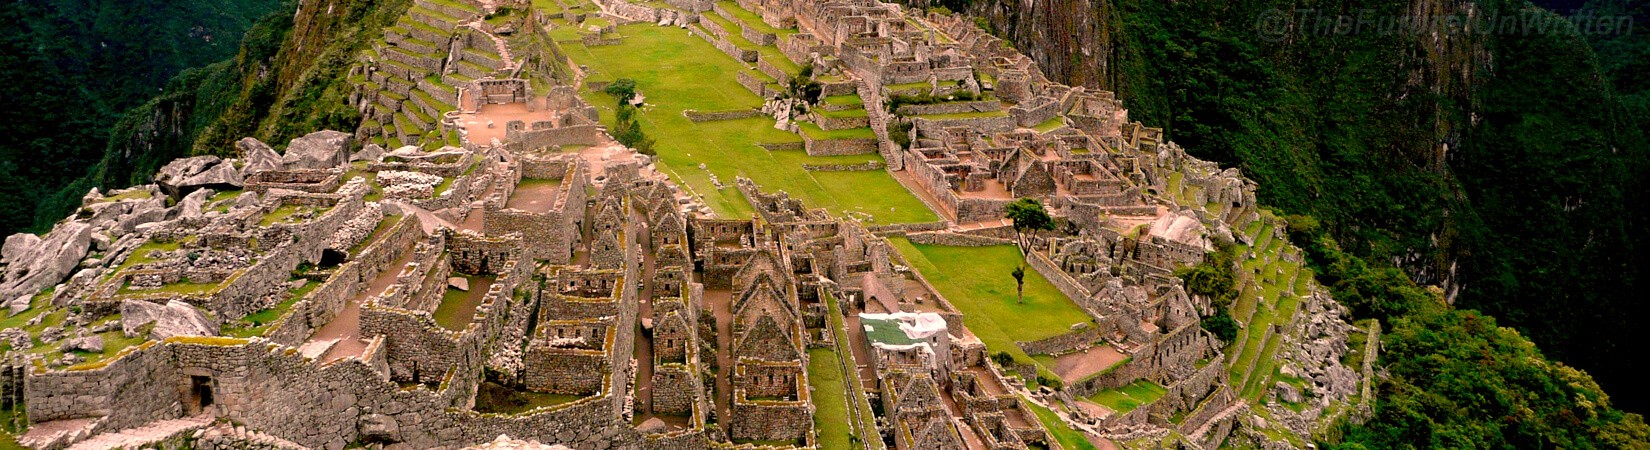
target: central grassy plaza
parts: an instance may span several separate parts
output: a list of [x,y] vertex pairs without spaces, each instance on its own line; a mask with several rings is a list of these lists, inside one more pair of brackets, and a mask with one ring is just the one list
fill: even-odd
[[[708,112],[760,108],[764,100],[740,85],[734,75],[749,68],[684,29],[638,24],[619,26],[622,44],[587,47],[572,39],[558,43],[574,62],[585,69],[586,84],[623,78],[635,79],[646,103],[639,121],[648,136],[656,139],[660,170],[705,199],[705,203],[719,215],[729,217],[747,216],[753,212],[741,194],[733,187],[736,175],[750,178],[766,191],[784,191],[814,207],[825,207],[832,215],[869,215],[877,223],[912,223],[937,221],[937,216],[885,171],[833,172],[808,171],[802,164],[851,164],[882,160],[878,154],[824,157],[808,156],[800,150],[769,151],[760,144],[799,144],[802,137],[774,127],[774,119],[765,117],[693,123],[683,113],[686,109]],[[580,94],[601,110],[604,123],[612,126],[616,101],[604,93],[586,88]],[[712,173],[724,186],[718,190],[711,179]]]

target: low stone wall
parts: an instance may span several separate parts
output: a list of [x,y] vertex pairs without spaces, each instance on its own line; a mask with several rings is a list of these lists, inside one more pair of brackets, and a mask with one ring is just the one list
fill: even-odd
[[772,143],[760,143],[759,146],[769,151],[801,151],[805,149],[805,143],[800,141],[796,141],[794,142]]
[[842,139],[814,139],[804,135],[804,148],[809,156],[859,155],[877,152],[877,140],[870,138]]
[[1015,344],[1029,355],[1057,355],[1087,348],[1101,339],[1101,328],[1091,325],[1087,325],[1080,329],[1051,337],[1033,341],[1020,341]]
[[179,401],[179,390],[188,387],[178,385],[187,378],[171,363],[169,353],[161,351],[146,351],[152,344],[137,346],[133,353],[110,362],[102,367],[88,370],[43,372],[38,369],[27,374],[23,385],[29,422],[36,423],[54,420],[101,417],[92,433],[130,428],[152,421],[177,418],[183,415]]
[[[1041,252],[1031,252],[1026,259],[1029,265],[1050,282],[1061,292],[1080,305],[1084,305],[1091,295],[1088,289],[1084,288],[1079,282],[1064,271],[1059,269],[1048,257]],[[1084,309],[1092,316],[1098,316],[1096,312],[1086,307]]]
[[653,411],[660,414],[689,414],[693,412],[694,406],[698,401],[697,392],[703,392],[703,387],[697,373],[685,364],[661,364],[656,366],[652,380],[651,398]]
[[[1003,217],[1003,210],[1011,200],[1001,199],[957,198],[955,205],[957,223],[968,223],[999,220]],[[948,189],[945,194],[952,194],[952,198],[956,197]]]
[[907,234],[906,237],[913,243],[931,245],[974,247],[1002,245],[1011,245],[1015,242],[1010,239],[1006,239],[940,231],[936,232],[924,232]]
[[926,135],[937,135],[948,127],[969,127],[985,133],[1011,131],[1017,127],[1013,117],[1006,115],[993,116],[958,118],[951,118],[938,120],[921,117],[912,117],[914,127]]
[[590,395],[601,391],[611,375],[612,369],[608,356],[601,350],[585,350],[546,348],[539,348],[537,343],[528,348],[524,356],[523,382],[530,390],[562,394]]
[[566,127],[530,130],[507,130],[507,139],[519,142],[523,149],[528,150],[547,148],[555,146],[578,145],[594,146],[602,143],[605,133],[596,125],[575,125]]
[[805,170],[814,171],[877,171],[886,168],[885,164],[879,161],[868,161],[863,163],[851,164],[817,164],[805,163],[801,165]]
[[757,70],[773,78],[782,82],[791,78],[791,75],[780,69],[771,62],[767,56],[759,54],[756,64]]
[[690,121],[697,123],[714,121],[743,119],[747,118],[758,117],[765,115],[760,110],[754,109],[748,109],[725,111],[700,111],[688,109],[682,112]]
[[901,105],[894,113],[905,116],[924,115],[951,114],[997,111],[1003,109],[998,101],[959,101],[955,102],[949,102],[926,104]]
[[767,87],[767,82],[745,71],[736,72],[736,78],[739,84],[760,97],[767,98],[773,97],[776,93]]
[[823,115],[816,112],[813,116],[816,124],[823,130],[830,131],[870,127],[869,116],[863,116],[835,117]]
[[1032,127],[1054,118],[1057,116],[1061,109],[1061,104],[1056,101],[1050,101],[1028,108],[1023,105],[1016,105],[1009,110],[1011,116],[1015,118],[1017,124],[1022,127]]

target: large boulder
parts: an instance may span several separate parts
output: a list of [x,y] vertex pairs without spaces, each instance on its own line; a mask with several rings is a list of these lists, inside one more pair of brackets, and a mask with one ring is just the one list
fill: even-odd
[[350,156],[350,161],[377,161],[381,159],[386,151],[380,146],[376,144],[368,143],[359,151]]
[[242,176],[232,165],[215,156],[199,156],[175,160],[165,166],[156,174],[155,181],[162,191],[175,198],[180,198],[199,189],[208,188],[219,190],[239,190],[244,183]]
[[63,340],[59,347],[60,351],[66,352],[75,351],[81,351],[97,353],[103,352],[105,347],[103,337],[98,335],[89,335]]
[[123,333],[129,337],[137,337],[143,326],[153,323],[155,327],[148,333],[151,338],[161,340],[175,336],[213,336],[218,333],[219,324],[191,305],[177,300],[173,300],[164,305],[140,300],[126,300],[121,303],[121,324]]
[[244,176],[248,176],[253,173],[262,171],[277,170],[282,167],[282,158],[268,145],[254,138],[246,137],[237,142],[236,146],[240,153],[240,158],[244,163],[240,173]]
[[30,233],[19,233],[6,237],[3,247],[0,247],[0,263],[4,263],[8,264],[20,261],[21,257],[33,251],[40,244],[41,240],[38,236]]
[[203,214],[203,208],[214,191],[206,189],[202,189],[193,192],[184,197],[175,208],[175,213],[177,217],[187,218],[192,217],[197,217]]
[[366,442],[391,443],[400,441],[400,436],[398,424],[393,418],[382,414],[366,414],[359,417],[357,426],[361,440]]
[[316,132],[294,139],[290,142],[282,159],[283,164],[289,169],[326,169],[346,164],[349,160],[348,150],[353,142],[352,135],[338,131],[326,130]]
[[[47,287],[55,285],[71,275],[89,250],[93,226],[80,222],[62,222],[36,244],[29,247],[26,252],[19,252],[6,258],[8,265],[0,284],[0,299],[12,299],[25,295],[32,295]],[[29,238],[21,238],[16,242],[25,242]],[[8,246],[13,242],[8,237]]]

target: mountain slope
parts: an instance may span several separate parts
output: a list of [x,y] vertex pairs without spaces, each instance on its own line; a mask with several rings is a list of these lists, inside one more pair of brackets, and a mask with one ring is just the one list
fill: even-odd
[[[1033,56],[1054,79],[1120,92],[1137,120],[1160,127],[1196,155],[1234,166],[1259,182],[1261,200],[1289,213],[1315,216],[1341,248],[1378,266],[1397,265],[1420,284],[1440,286],[1457,306],[1482,310],[1523,332],[1550,356],[1588,370],[1628,409],[1643,410],[1650,401],[1650,392],[1631,378],[1630,361],[1612,355],[1640,352],[1641,335],[1627,321],[1647,311],[1636,295],[1647,279],[1642,254],[1648,233],[1643,211],[1646,149],[1641,124],[1609,80],[1633,81],[1631,57],[1608,61],[1615,77],[1607,78],[1587,42],[1567,27],[1478,33],[1338,32],[1321,21],[1348,18],[1508,17],[1535,23],[1553,23],[1557,17],[1522,0],[1398,2],[1375,0],[1224,2],[1206,1],[1064,0],[1028,2],[940,1],[940,5],[973,13]],[[1373,297],[1363,316],[1384,307]]]
[[[0,115],[0,213],[0,232],[8,233],[46,226],[63,215],[62,207],[36,214],[36,206],[82,175],[100,158],[109,130],[126,110],[145,102],[182,69],[204,65],[235,54],[241,36],[255,18],[278,7],[280,0],[176,1],[132,0],[29,0],[0,3],[0,23],[7,31],[0,39],[0,71],[8,82],[0,87],[0,97],[7,98],[8,106]],[[81,182],[72,196],[74,204],[90,185]]]

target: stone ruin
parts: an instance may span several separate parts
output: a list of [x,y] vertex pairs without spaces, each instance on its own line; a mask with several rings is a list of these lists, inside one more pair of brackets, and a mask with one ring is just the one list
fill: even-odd
[[[726,14],[726,4],[689,0],[646,5],[602,0],[611,16],[681,26],[718,45],[734,32],[823,72],[826,95],[856,94],[866,103],[864,117],[801,116],[824,130],[869,128],[877,138],[803,140],[808,155],[881,153],[888,169],[925,194],[944,224],[875,226],[841,218],[740,178],[733,183],[756,213],[750,218],[718,218],[605,134],[573,85],[534,89],[499,36],[511,30],[471,21],[499,3],[422,1],[366,55],[356,98],[369,112],[356,134],[324,130],[292,140],[281,153],[251,137],[237,143],[238,158],[195,157],[169,163],[149,186],[87,194],[79,211],[43,236],[11,235],[0,253],[0,299],[26,325],[0,330],[9,357],[0,366],[0,406],[23,410],[33,427],[19,441],[31,447],[189,444],[204,448],[557,448],[821,448],[814,422],[820,396],[847,398],[855,435],[877,448],[1058,448],[1058,442],[1034,410],[1054,407],[1063,426],[1119,441],[1178,433],[1190,447],[1213,447],[1236,433],[1260,433],[1229,375],[1224,345],[1197,323],[1215,305],[1187,292],[1173,270],[1199,263],[1216,245],[1277,239],[1242,229],[1264,219],[1242,174],[1188,156],[1156,130],[1132,122],[1114,95],[1050,83],[1031,60],[959,16],[921,13],[870,0],[739,0],[768,26],[801,29],[785,37],[700,23],[699,14]],[[1029,355],[1111,361],[1071,373],[1063,386],[1030,389],[1037,369],[995,361],[955,307],[885,239],[897,235],[922,244],[995,245],[1011,242],[1002,206],[1022,196],[1049,204],[1063,227],[1029,236],[1025,262],[1079,306],[1090,321],[1052,338],[1014,344]],[[1349,331],[1342,308],[1311,282],[1289,284],[1301,315],[1277,326],[1279,373],[1309,381],[1266,388],[1278,400],[1308,408],[1264,407],[1285,429],[1306,436],[1352,396],[1369,397],[1371,345],[1360,369],[1341,366]],[[1147,380],[1164,388],[1162,397],[1125,413],[1097,407],[1082,398]],[[839,392],[816,391],[809,351],[844,349],[839,369],[861,383]],[[493,138],[465,118],[491,106],[520,108],[540,118],[506,123]],[[762,55],[727,50],[764,73],[777,71]],[[910,124],[907,147],[892,142],[889,123]],[[621,150],[560,153],[564,145]],[[884,99],[920,99],[889,111]]]

